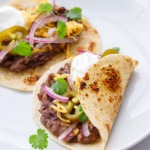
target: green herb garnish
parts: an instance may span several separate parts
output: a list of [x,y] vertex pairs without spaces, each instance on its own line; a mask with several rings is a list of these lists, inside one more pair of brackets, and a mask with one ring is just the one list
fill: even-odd
[[86,122],[88,118],[84,111],[83,110],[81,105],[79,105],[79,111],[78,118],[82,123]]
[[67,81],[62,78],[59,78],[55,81],[57,82],[54,82],[51,86],[51,87],[56,94],[62,95],[67,91],[68,87],[68,83],[66,82]]
[[40,13],[47,12],[52,12],[53,8],[53,6],[49,3],[44,3],[40,4],[40,5],[37,11]]
[[57,26],[57,31],[58,37],[62,39],[63,38],[65,37],[66,33],[66,23],[62,21],[58,21]]
[[46,147],[47,149],[48,143],[48,134],[44,131],[46,130],[40,129],[38,129],[37,132],[37,134],[31,135],[29,138],[29,142],[32,146],[32,147],[36,149],[37,148],[41,150],[45,149]]
[[26,43],[28,42],[22,40],[22,42],[21,40],[18,44],[13,50],[15,53],[21,56],[28,56],[32,55],[32,47],[28,44],[30,43]]
[[67,14],[67,18],[68,18],[76,20],[81,20],[82,16],[82,12],[81,8],[77,7],[73,7],[75,8],[70,9],[68,13]]

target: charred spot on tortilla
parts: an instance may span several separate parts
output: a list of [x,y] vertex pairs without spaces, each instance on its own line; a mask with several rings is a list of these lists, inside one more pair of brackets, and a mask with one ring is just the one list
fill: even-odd
[[109,101],[111,104],[114,100],[110,95],[109,97]]
[[92,41],[89,43],[88,50],[90,51],[94,51],[94,50],[96,46],[96,42]]
[[106,77],[102,80],[103,83],[109,91],[114,92],[119,91],[117,90],[121,90],[121,86],[120,88],[121,82],[121,76],[118,70],[114,68],[110,65],[106,67],[103,67],[102,69],[103,73]]
[[39,75],[35,75],[33,76],[27,77],[24,79],[24,83],[28,85],[33,85],[39,80],[40,76]]
[[99,103],[101,100],[100,96],[97,100],[98,100]]
[[120,105],[120,102],[118,100],[117,102],[113,104],[114,111],[118,112],[118,109]]
[[118,112],[118,109],[120,105],[120,103],[123,98],[123,96],[121,95],[119,96],[115,96],[114,100],[112,104],[113,106],[114,112]]
[[88,97],[89,96],[88,93],[85,93],[85,96]]
[[[97,64],[92,65],[96,68],[97,68]],[[99,73],[96,74],[99,75]]]
[[81,82],[80,85],[79,89],[82,90],[85,88],[87,87],[85,86],[87,86],[85,82]]
[[89,80],[89,75],[90,74],[86,73],[83,78],[83,79],[88,80]]
[[99,90],[98,83],[99,82],[95,81],[93,83],[89,85],[91,90],[95,92],[98,92]]
[[109,124],[105,124],[106,130],[107,128],[108,134],[110,132],[110,128]]
[[123,97],[121,94],[119,97],[119,101],[121,101]]

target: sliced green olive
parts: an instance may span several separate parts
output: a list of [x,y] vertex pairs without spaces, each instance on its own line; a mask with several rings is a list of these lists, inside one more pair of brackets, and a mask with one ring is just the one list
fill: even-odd
[[78,117],[79,113],[79,109],[78,106],[73,107],[75,108],[75,113],[73,114],[68,113],[64,114],[63,115],[72,122],[76,122],[79,121]]
[[65,113],[67,114],[63,114],[64,116],[72,122],[76,122],[79,121],[78,116],[79,115],[75,114]]
[[102,55],[102,57],[106,56],[110,54],[117,54],[119,52],[117,50],[113,49],[109,49],[105,51],[104,52]]
[[[68,104],[63,104],[67,106],[64,107],[68,108],[66,107],[70,108],[70,106],[73,110],[73,106],[80,103],[77,97],[77,92],[75,91],[68,91],[62,96],[65,96],[71,98],[72,98],[71,101],[68,102]],[[73,102],[73,103],[72,104],[72,102]],[[70,110],[70,112],[71,112],[71,111]]]
[[68,113],[70,113],[73,109],[74,105],[73,104],[70,100],[68,103],[62,103],[62,105],[66,108]]
[[72,102],[75,104],[79,104],[80,103],[78,98],[77,97],[73,97],[75,98],[72,98]]
[[74,97],[76,97],[77,93],[76,91],[68,91],[64,93],[63,96],[71,98]]
[[[20,26],[15,26],[11,27],[1,32],[0,33],[0,51],[6,48],[4,47],[8,45],[3,45],[3,42],[7,41],[10,42],[13,40],[20,40],[26,37],[26,36],[28,32],[24,27]],[[14,53],[12,51],[9,53]]]

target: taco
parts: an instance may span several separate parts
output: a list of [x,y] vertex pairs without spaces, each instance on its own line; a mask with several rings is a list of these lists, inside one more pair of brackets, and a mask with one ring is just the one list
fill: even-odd
[[[51,67],[40,79],[37,83],[34,89],[33,94],[33,114],[36,124],[47,132],[50,138],[69,149],[78,150],[92,150],[90,149],[98,150],[104,150],[112,127],[119,110],[120,105],[122,102],[125,91],[130,77],[134,69],[138,62],[127,56],[119,54],[111,54],[101,58],[95,54],[90,54],[86,52],[72,59],[68,59]],[[84,61],[84,63],[81,63],[81,57]],[[82,64],[87,64],[85,66]],[[79,72],[79,68],[81,69]]]
[[[14,13],[16,17],[21,17],[21,21],[8,28],[1,31],[0,34],[0,74],[1,72],[0,81],[0,85],[11,88],[19,90],[28,91],[32,91],[34,86],[36,82],[45,71],[51,66],[67,58],[78,54],[78,50],[82,49],[86,49],[90,51],[99,53],[101,47],[100,38],[98,33],[92,26],[81,14],[82,10],[80,8],[76,7],[69,10],[63,7],[48,3],[48,0],[14,0],[7,4],[7,6],[3,6],[0,10],[12,11],[4,13],[7,18]],[[73,16],[76,11],[78,15]],[[15,21],[15,18],[11,20]],[[10,20],[5,18],[3,19]]]

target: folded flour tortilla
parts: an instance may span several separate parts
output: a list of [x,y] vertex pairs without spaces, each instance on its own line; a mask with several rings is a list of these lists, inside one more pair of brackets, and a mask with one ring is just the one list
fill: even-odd
[[59,68],[64,66],[64,64],[71,61],[71,59],[66,60],[51,67],[41,78],[37,83],[34,89],[33,94],[33,113],[34,119],[38,126],[46,130],[49,135],[49,137],[61,145],[73,150],[101,150],[105,149],[112,127],[119,110],[120,106],[122,102],[125,91],[127,87],[128,82],[132,73],[138,62],[127,56],[119,54],[111,54],[100,59],[97,63],[90,67],[81,80],[78,89],[78,94],[77,94],[83,109],[90,121],[99,131],[101,137],[100,140],[95,143],[89,144],[72,143],[67,143],[58,140],[55,136],[51,134],[45,126],[40,122],[41,115],[39,111],[41,105],[41,101],[39,101],[38,95],[37,95],[40,91],[42,83],[44,83],[48,77],[48,75],[52,73],[56,73],[59,69]]

